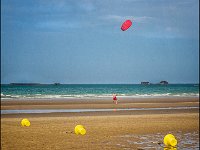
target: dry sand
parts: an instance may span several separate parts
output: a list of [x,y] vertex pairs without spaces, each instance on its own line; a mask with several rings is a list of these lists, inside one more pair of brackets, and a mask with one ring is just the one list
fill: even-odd
[[[161,148],[156,142],[162,142],[165,134],[171,133],[175,135],[179,143],[183,143],[184,135],[189,135],[193,136],[193,141],[199,141],[199,109],[197,108],[190,109],[156,110],[118,111],[117,108],[152,108],[185,107],[199,107],[199,98],[155,98],[133,99],[135,98],[124,99],[120,98],[118,105],[113,104],[111,100],[105,99],[91,99],[51,100],[13,101],[1,101],[1,110],[18,109],[73,109],[114,108],[117,110],[110,112],[93,112],[71,113],[26,114],[1,114],[1,149],[3,150],[52,149],[52,150],[59,149],[63,150],[72,149],[76,150],[80,149],[87,150],[111,149],[115,150],[128,149],[147,149],[147,147],[152,147],[149,149],[156,149]],[[87,133],[83,136],[74,134],[74,127],[79,124],[83,125],[86,129]],[[28,118],[31,123],[31,127],[23,127],[19,124],[23,118]],[[195,142],[191,145],[183,145],[190,147],[195,145]]]

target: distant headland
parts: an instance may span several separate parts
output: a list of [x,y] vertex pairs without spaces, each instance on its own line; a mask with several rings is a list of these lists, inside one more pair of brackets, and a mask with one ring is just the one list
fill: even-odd
[[10,85],[42,85],[39,83],[10,83]]
[[29,86],[42,85],[60,85],[60,83],[44,84],[38,83],[10,83],[10,85],[16,85],[25,86]]

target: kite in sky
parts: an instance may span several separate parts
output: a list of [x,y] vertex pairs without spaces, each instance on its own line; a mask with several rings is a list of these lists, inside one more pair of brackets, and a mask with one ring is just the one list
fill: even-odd
[[121,29],[122,31],[126,31],[132,24],[131,20],[127,20],[122,24]]

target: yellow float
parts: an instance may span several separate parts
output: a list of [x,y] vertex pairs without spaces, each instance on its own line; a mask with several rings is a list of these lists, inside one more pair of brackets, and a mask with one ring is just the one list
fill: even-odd
[[30,125],[30,121],[29,120],[25,118],[26,119],[22,119],[21,124],[23,126],[29,127]]
[[75,130],[75,134],[76,134],[79,135],[77,134],[85,135],[86,133],[86,132],[85,128],[81,125],[77,125],[74,130]]
[[175,137],[171,134],[167,134],[164,138],[164,143],[166,146],[170,146],[175,147],[177,145],[177,141]]

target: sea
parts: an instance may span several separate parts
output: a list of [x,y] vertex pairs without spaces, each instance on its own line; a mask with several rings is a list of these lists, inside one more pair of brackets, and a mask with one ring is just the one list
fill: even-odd
[[167,85],[155,84],[146,85],[138,84],[49,84],[27,85],[20,85],[6,84],[2,84],[1,87],[1,100],[20,100],[25,99],[23,100],[34,99],[56,99],[79,98],[99,98],[112,97],[112,94],[115,93],[120,97],[134,97],[138,98],[153,97],[199,97],[199,84],[165,84]]

